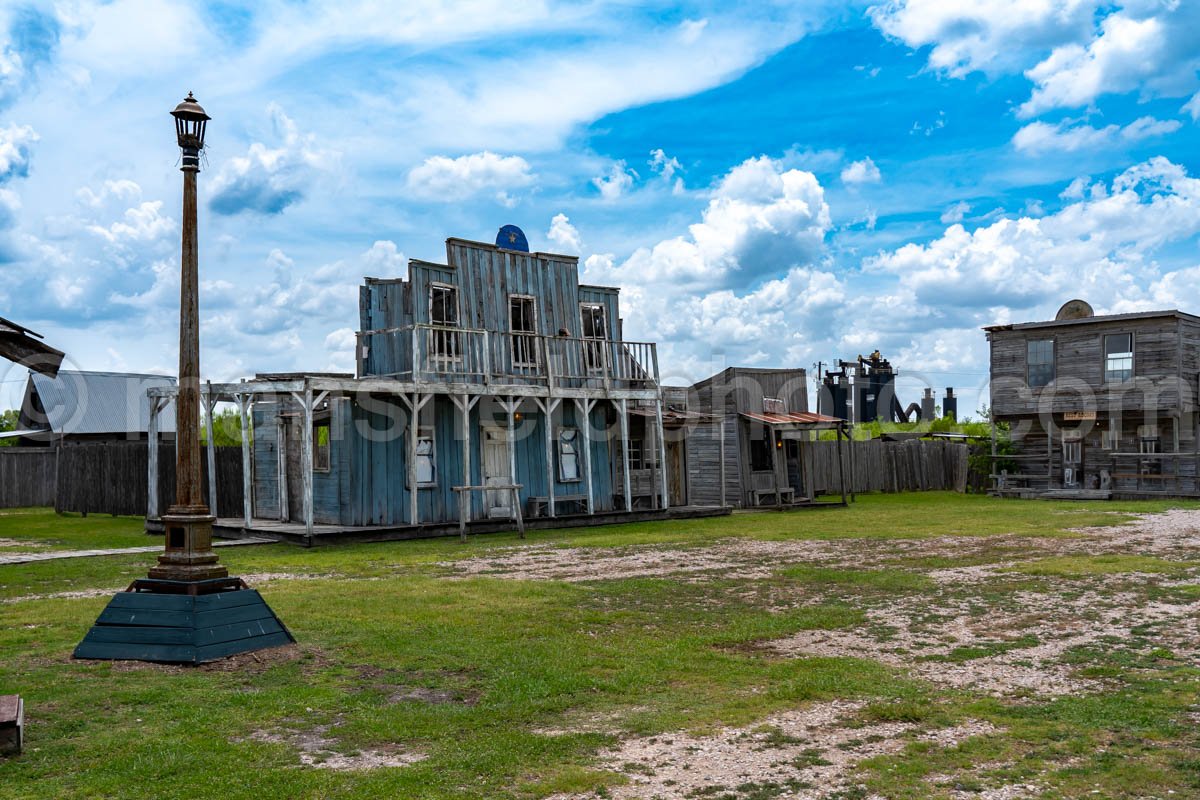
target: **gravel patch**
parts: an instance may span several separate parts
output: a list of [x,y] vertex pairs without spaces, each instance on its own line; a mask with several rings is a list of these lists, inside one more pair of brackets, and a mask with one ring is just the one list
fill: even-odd
[[361,750],[351,753],[337,751],[338,740],[329,735],[333,725],[319,725],[309,730],[269,731],[256,731],[247,738],[256,741],[286,745],[296,749],[300,766],[337,771],[363,771],[384,768],[403,767],[425,759],[425,755],[403,750],[398,747]]

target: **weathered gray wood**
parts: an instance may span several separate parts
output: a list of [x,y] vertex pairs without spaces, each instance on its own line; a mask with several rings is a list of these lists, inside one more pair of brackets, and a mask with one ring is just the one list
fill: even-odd
[[632,491],[630,474],[628,400],[622,399],[618,401],[619,407],[622,460],[622,469],[625,511],[632,512]]
[[[662,407],[662,399],[661,394],[655,399],[655,433],[659,467],[659,479],[661,495],[661,508],[665,510],[669,508],[670,502],[668,487],[666,454]],[[654,368],[657,375],[657,361]]]
[[[248,411],[249,398],[243,395],[238,395],[236,399],[239,410],[239,422],[241,437],[243,497],[243,521],[247,528],[251,525],[253,514],[252,472],[251,448],[252,426]],[[215,507],[213,513],[216,513]]]
[[205,410],[205,428],[207,440],[207,473],[209,485],[208,500],[208,505],[211,513],[215,513],[217,505],[217,494],[215,444],[213,430],[213,408],[215,404],[215,400],[211,390],[211,382],[209,382],[207,391],[202,399]]

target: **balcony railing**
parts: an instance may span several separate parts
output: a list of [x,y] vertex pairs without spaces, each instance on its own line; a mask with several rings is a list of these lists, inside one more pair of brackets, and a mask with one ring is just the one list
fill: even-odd
[[655,345],[651,343],[553,336],[531,333],[490,331],[423,324],[357,333],[358,374],[362,377],[387,377],[408,378],[418,382],[464,383],[498,386],[546,386],[551,388],[636,390],[657,388],[659,377]]

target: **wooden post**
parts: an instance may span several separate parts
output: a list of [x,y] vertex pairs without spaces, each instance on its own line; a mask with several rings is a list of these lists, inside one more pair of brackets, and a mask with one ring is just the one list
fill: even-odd
[[306,534],[312,536],[313,529],[313,395],[311,386],[306,384],[302,398],[298,397],[302,402],[304,414],[302,436],[301,473],[303,512]]
[[[506,443],[510,469],[510,479],[513,484],[517,483],[516,471],[517,467],[515,441],[515,417],[517,408],[521,406],[521,398],[514,398],[510,396],[505,404],[507,415]],[[514,507],[514,514],[520,515],[519,509]],[[516,492],[513,499],[517,497]]]
[[253,496],[251,446],[251,424],[248,413],[249,398],[244,395],[237,395],[241,440],[243,475],[243,515],[245,528],[249,529],[252,523],[252,500]]
[[632,503],[629,448],[630,441],[629,436],[628,401],[624,398],[619,401],[620,417],[621,448],[622,452],[624,501],[626,512],[632,512]]
[[[660,391],[655,401],[655,416],[659,466],[659,480],[662,497],[662,510],[667,510],[670,505],[668,491],[667,471],[664,430],[662,414],[662,396]],[[655,355],[655,369],[657,381],[657,359]]]
[[514,483],[512,490],[512,500],[515,519],[519,533],[519,538],[525,539],[525,528],[523,520],[523,516],[520,503],[520,484]]
[[776,431],[773,425],[768,425],[770,437],[770,447],[772,455],[772,483],[775,496],[775,504],[778,508],[782,508],[782,498],[780,492],[778,453],[780,449]]
[[[150,521],[159,519],[158,474],[158,441],[159,415],[165,404],[163,400],[157,397],[150,397],[148,433],[148,448],[147,523],[147,532],[150,532],[149,527]],[[56,451],[56,465],[58,458],[58,451]]]
[[535,399],[544,414],[544,433],[546,465],[545,465],[547,484],[547,503],[548,513],[551,518],[556,517],[555,492],[554,449],[553,414],[555,410],[561,403],[561,399],[555,398],[546,398],[544,405],[540,399]]
[[[847,493],[846,488],[845,471],[843,466],[841,437],[842,433],[842,426],[839,424],[835,429],[835,436],[837,443],[837,450],[839,470],[839,479],[841,491],[842,504],[846,505],[846,497]],[[815,491],[814,493],[814,501],[815,499]]]
[[410,432],[408,445],[407,472],[410,496],[410,502],[409,521],[411,526],[416,526],[419,520],[418,507],[419,498],[417,485],[416,458],[419,430],[420,407],[419,403],[420,395],[414,392],[409,403],[410,417],[409,423]]
[[583,434],[582,460],[586,475],[588,514],[594,514],[594,493],[591,457],[590,413],[593,401],[592,400],[576,398],[574,402],[580,418],[577,422],[579,429]]
[[[478,397],[472,398],[465,394],[458,397],[452,396],[452,400],[461,412],[462,436],[463,485],[467,486],[471,485],[471,463],[470,444],[471,440],[470,411],[478,401]],[[471,497],[460,492],[459,506],[460,536],[464,542],[466,538],[465,529],[471,515]]]
[[719,431],[719,435],[720,439],[719,443],[720,477],[720,503],[722,507],[727,506],[727,493],[726,482],[727,478],[726,469],[726,419],[723,411],[720,418]]
[[1048,489],[1054,488],[1053,471],[1053,421],[1049,420],[1047,426],[1047,458],[1048,462],[1047,469]]
[[855,440],[853,434],[853,426],[849,424],[845,424],[845,430],[847,442],[848,457],[850,468],[850,499],[852,503],[856,501],[857,465]]
[[212,394],[211,381],[207,381],[207,390],[204,395],[205,415],[205,427],[207,439],[207,472],[209,487],[208,493],[210,513],[214,516],[218,516],[216,474],[216,455],[213,428],[213,409],[215,402]]
[[283,394],[279,398],[276,422],[277,426],[277,438],[278,442],[277,451],[280,512],[279,521],[289,521],[290,517],[286,451],[287,447],[286,429],[283,414]]

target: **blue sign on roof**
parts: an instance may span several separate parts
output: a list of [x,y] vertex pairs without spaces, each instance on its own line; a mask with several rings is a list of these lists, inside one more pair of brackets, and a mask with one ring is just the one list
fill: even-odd
[[522,252],[529,252],[529,246],[525,235],[519,227],[510,224],[502,226],[499,230],[497,235],[496,242],[497,247],[504,249]]

